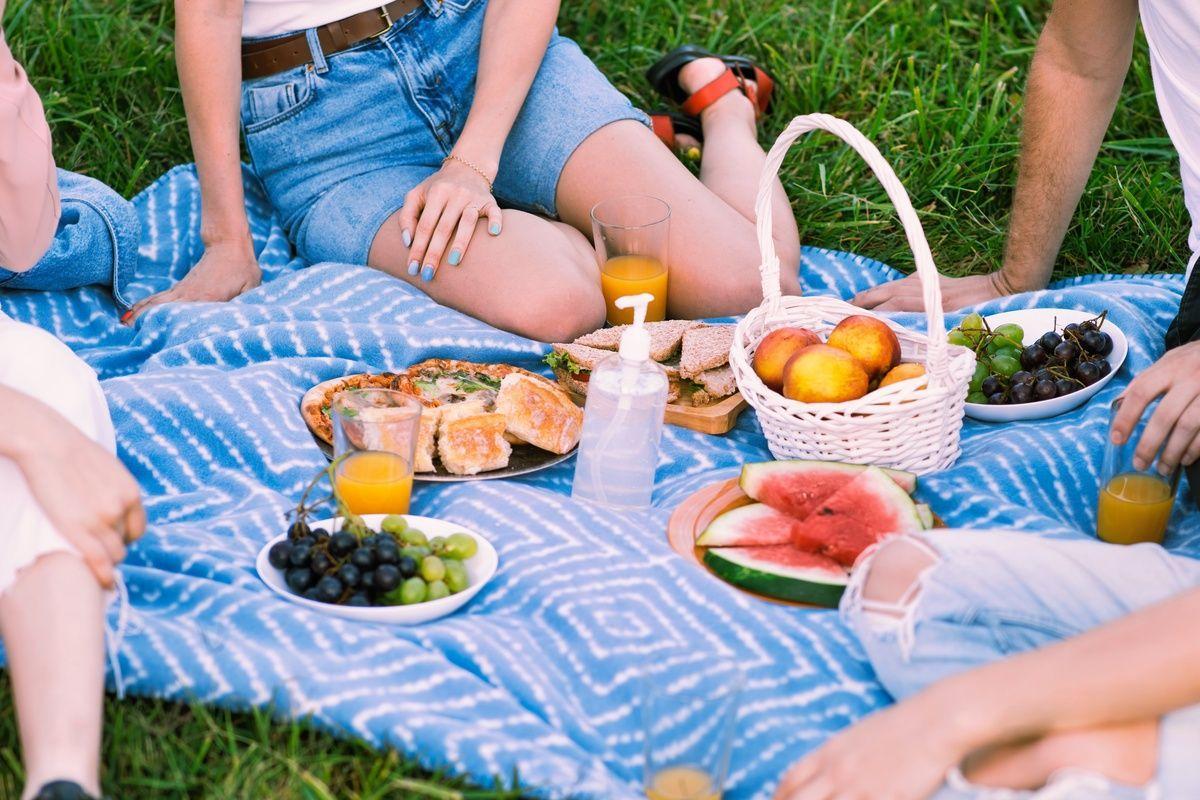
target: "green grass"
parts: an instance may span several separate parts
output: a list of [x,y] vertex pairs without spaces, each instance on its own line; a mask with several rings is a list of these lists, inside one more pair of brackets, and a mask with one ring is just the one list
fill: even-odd
[[[605,3],[567,3],[560,22],[620,88],[648,107],[659,104],[642,83],[641,72],[662,51],[685,40],[761,56],[781,81],[777,106],[762,132],[767,141],[795,114],[824,110],[850,119],[879,145],[913,196],[942,271],[965,275],[994,268],[1002,256],[1019,134],[1020,98],[1036,36],[1050,2],[881,0],[612,0]],[[70,3],[10,0],[5,22],[9,40],[41,91],[51,120],[59,165],[98,177],[129,196],[191,153],[171,53],[171,4],[163,0],[74,0]],[[274,724],[263,713],[237,714],[146,700],[131,700],[107,705],[106,779],[118,797],[306,798],[455,796],[458,782],[412,769],[402,759],[296,725]],[[1139,46],[1120,106],[1059,260],[1058,273],[1180,271],[1185,263],[1187,226],[1174,153],[1158,119],[1144,46]],[[782,174],[807,244],[855,250],[908,269],[912,259],[886,199],[858,159],[827,136],[809,136],[796,147]],[[0,685],[0,797],[16,797],[20,755],[5,681]],[[468,793],[467,797],[500,797],[502,792]]]

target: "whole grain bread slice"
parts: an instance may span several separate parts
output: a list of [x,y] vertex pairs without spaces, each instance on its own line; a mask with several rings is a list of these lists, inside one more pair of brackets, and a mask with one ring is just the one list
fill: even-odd
[[684,378],[693,379],[706,371],[718,368],[728,363],[730,350],[733,342],[734,325],[708,325],[685,331],[682,338],[682,352],[680,362],[680,373]]
[[[647,323],[645,327],[651,339],[650,359],[661,362],[669,360],[679,353],[685,332],[694,328],[700,327],[703,323],[687,320],[668,320],[659,322]],[[615,350],[619,348],[621,336],[629,328],[628,324],[609,328],[605,328],[583,336],[575,340],[574,344],[606,350]]]

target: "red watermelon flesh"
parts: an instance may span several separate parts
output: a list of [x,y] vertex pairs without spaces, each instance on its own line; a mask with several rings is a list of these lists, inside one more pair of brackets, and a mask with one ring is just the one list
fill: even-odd
[[867,548],[888,536],[924,530],[924,525],[914,503],[907,493],[880,469],[871,466],[852,481],[823,501],[819,502],[809,516],[793,529],[792,543],[799,549],[827,556],[843,566],[850,567]]
[[[864,465],[799,460],[745,464],[739,482],[743,491],[753,499],[800,520],[806,519],[825,501],[860,477],[869,468]],[[917,476],[907,472],[874,468],[888,476],[908,494],[915,490]]]
[[753,547],[777,545],[790,545],[794,535],[794,529],[800,525],[798,520],[762,504],[755,503],[730,510],[715,518],[696,540],[697,545],[705,547]]

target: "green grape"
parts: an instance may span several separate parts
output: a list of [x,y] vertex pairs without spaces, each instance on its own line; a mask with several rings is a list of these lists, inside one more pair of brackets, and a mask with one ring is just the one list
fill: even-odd
[[450,558],[464,560],[469,559],[475,555],[478,549],[478,546],[474,538],[465,533],[456,533],[448,536],[444,550],[444,555]]
[[969,387],[971,392],[979,391],[982,383],[991,373],[989,367],[982,362],[977,362],[975,370],[970,382]]
[[1024,337],[1024,331],[1022,327],[1014,323],[1007,323],[999,326],[992,331],[999,337],[1010,341],[1018,348],[1023,347]]
[[948,344],[970,347],[971,345],[970,339],[960,329],[956,328],[951,330],[947,336]]
[[1021,369],[1020,360],[1009,356],[997,356],[991,359],[991,364],[995,373],[1005,378],[1008,378]]
[[446,583],[441,580],[437,580],[429,583],[427,589],[427,600],[436,600],[450,596],[451,592]]
[[400,536],[409,526],[405,517],[401,515],[392,514],[385,517],[381,522],[380,527],[383,532],[396,536]]
[[988,404],[988,398],[980,391],[972,391],[967,396],[967,402],[971,403],[984,404]]
[[424,602],[428,593],[428,588],[426,583],[421,577],[414,577],[406,580],[402,583],[399,589],[400,597],[400,603],[404,605],[409,605]]
[[421,547],[428,546],[428,540],[425,534],[419,529],[410,527],[406,527],[403,531],[399,533],[399,537],[404,544],[412,546],[419,546]]
[[445,577],[446,571],[444,563],[437,555],[429,555],[420,561],[420,574],[426,580],[431,582],[441,580]]
[[444,582],[452,593],[458,593],[469,587],[469,577],[466,568],[460,561],[451,559],[444,562],[445,570]]
[[1007,357],[1020,361],[1020,349],[1007,345],[995,351],[994,356],[997,357]]
[[959,328],[969,336],[973,334],[977,335],[985,330],[983,317],[977,313],[967,314],[960,324]]
[[365,523],[360,516],[354,515],[349,515],[344,518],[344,523],[342,529],[352,534],[361,539],[371,535],[372,531]]
[[440,554],[444,552],[446,540],[445,537],[435,536],[429,542],[430,547],[435,554]]
[[413,546],[412,545],[401,548],[400,553],[403,556],[409,556],[419,562],[423,559],[431,554],[430,548],[426,546]]

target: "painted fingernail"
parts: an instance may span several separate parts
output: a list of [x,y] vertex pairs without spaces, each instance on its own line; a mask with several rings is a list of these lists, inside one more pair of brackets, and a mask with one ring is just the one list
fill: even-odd
[[408,265],[408,274],[411,276],[416,276],[420,269],[420,265],[418,261],[412,260]]
[[421,269],[421,279],[426,282],[428,282],[432,280],[434,276],[434,266],[427,264]]
[[131,309],[123,314],[120,318],[120,322],[123,324],[127,323],[133,316],[133,310]]
[[1139,457],[1134,457],[1133,463],[1136,469],[1140,471],[1144,471],[1147,467],[1145,460]]
[[1163,462],[1161,462],[1157,465],[1157,469],[1160,474],[1165,477],[1170,475],[1172,471],[1171,466]]
[[402,229],[402,241],[406,247],[410,247],[412,243],[412,237],[410,231],[406,229]]
[[501,234],[501,225],[498,223],[492,223],[489,228],[489,233],[494,236]]
[[449,256],[448,263],[453,266],[457,266],[460,262],[462,258],[461,253],[457,250],[452,250]]

